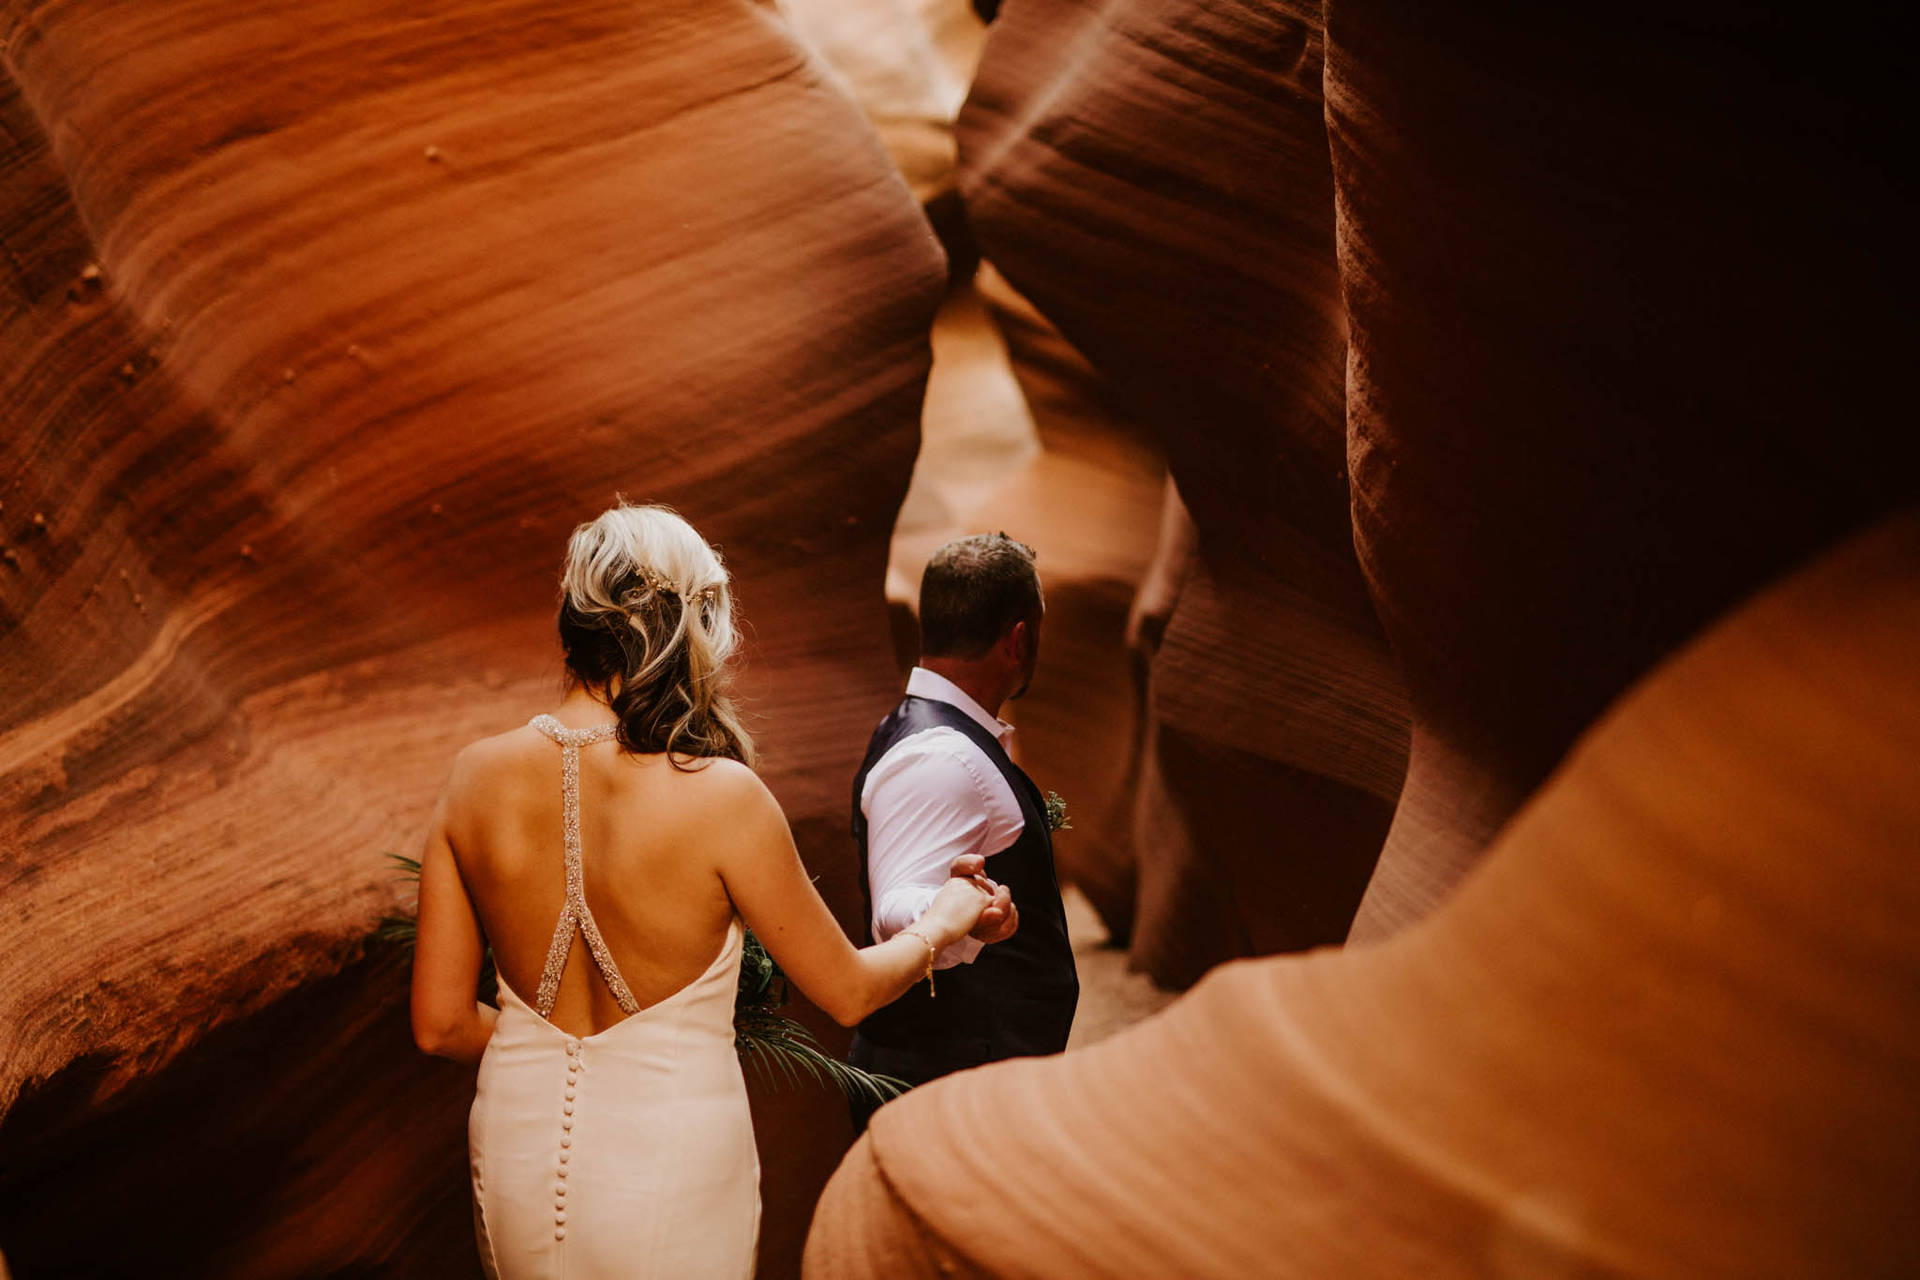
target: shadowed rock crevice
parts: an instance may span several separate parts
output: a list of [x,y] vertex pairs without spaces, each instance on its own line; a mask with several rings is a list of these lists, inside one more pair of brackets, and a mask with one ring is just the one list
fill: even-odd
[[375,955],[348,964],[254,1015],[208,1033],[157,1073],[114,1091],[119,1062],[79,1059],[12,1109],[0,1131],[7,1175],[0,1183],[0,1236],[15,1275],[145,1276],[155,1274],[342,1274],[374,1262],[396,1274],[470,1274],[479,1270],[470,1235],[433,1227],[466,1218],[463,1145],[470,1071],[424,1059],[412,1049],[405,1008],[404,976],[389,956]]
[[[1260,949],[1298,949],[1341,940],[1386,831],[1406,754],[1406,710],[1351,544],[1345,464],[1346,323],[1335,265],[1333,187],[1321,98],[1322,45],[1317,6],[1247,4],[1011,6],[996,19],[960,126],[962,191],[988,258],[1062,331],[1163,447],[1196,534],[1202,587],[1184,590],[1166,623],[1167,646],[1151,662],[1148,721],[1138,731],[1159,740],[1143,758],[1163,776],[1140,784],[1133,838],[1141,868],[1132,957],[1162,982],[1185,985],[1217,961]],[[1367,819],[1328,821],[1290,802],[1272,805],[1262,832],[1211,820],[1236,805],[1204,761],[1224,755],[1243,761],[1235,780],[1255,794],[1305,799],[1289,779],[1303,771],[1318,776],[1310,790]],[[1262,849],[1287,848],[1265,864],[1220,841],[1253,837]],[[1354,755],[1368,757],[1362,782],[1345,765]]]
[[1600,709],[1665,653],[1768,580],[1913,494],[1911,444],[1885,428],[1892,369],[1911,329],[1893,268],[1912,196],[1895,196],[1882,150],[1894,78],[1878,55],[1861,56],[1862,27],[1696,4],[1629,32],[1598,12],[1508,14],[1470,3],[1400,9],[1344,0],[1328,8],[1328,111],[1341,220],[1342,283],[1352,324],[1348,419],[1355,541],[1415,707],[1411,778],[1354,936],[1374,939],[1415,919],[1440,898]]

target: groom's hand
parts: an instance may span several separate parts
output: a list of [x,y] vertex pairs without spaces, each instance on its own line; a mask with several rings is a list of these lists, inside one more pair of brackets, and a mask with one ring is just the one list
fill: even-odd
[[1007,888],[1001,885],[995,885],[994,901],[983,911],[979,920],[969,936],[984,943],[1000,942],[1012,936],[1018,929],[1018,912]]
[[969,936],[984,943],[996,943],[1012,936],[1018,929],[1018,912],[1008,890],[985,876],[986,860],[982,855],[965,855],[955,860],[950,868],[950,876],[968,879],[993,896]]

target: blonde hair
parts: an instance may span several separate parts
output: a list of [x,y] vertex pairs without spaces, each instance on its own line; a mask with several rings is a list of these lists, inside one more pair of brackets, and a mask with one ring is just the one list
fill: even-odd
[[676,768],[680,757],[725,757],[752,764],[753,744],[732,702],[732,660],[738,647],[728,573],[720,556],[683,517],[663,505],[635,505],[622,501],[572,532],[561,576],[558,628],[570,680],[604,694],[619,722],[618,741],[628,752],[667,754]]

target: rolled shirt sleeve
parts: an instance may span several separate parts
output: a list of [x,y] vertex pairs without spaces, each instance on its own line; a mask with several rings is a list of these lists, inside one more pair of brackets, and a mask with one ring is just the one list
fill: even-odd
[[[894,746],[870,772],[861,797],[868,828],[869,885],[872,897],[871,930],[876,941],[885,941],[924,913],[946,881],[953,860],[974,853],[991,856],[1013,845],[1024,828],[1024,819],[1007,781],[976,744],[954,729],[940,727],[918,733]],[[984,944],[965,937],[938,953],[936,969],[974,961]]]

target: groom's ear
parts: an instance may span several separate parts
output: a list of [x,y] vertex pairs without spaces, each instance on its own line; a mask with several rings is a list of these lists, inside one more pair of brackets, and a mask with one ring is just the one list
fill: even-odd
[[1029,625],[1025,620],[1014,622],[1006,634],[1001,644],[1003,655],[1010,661],[1017,664],[1024,661]]

